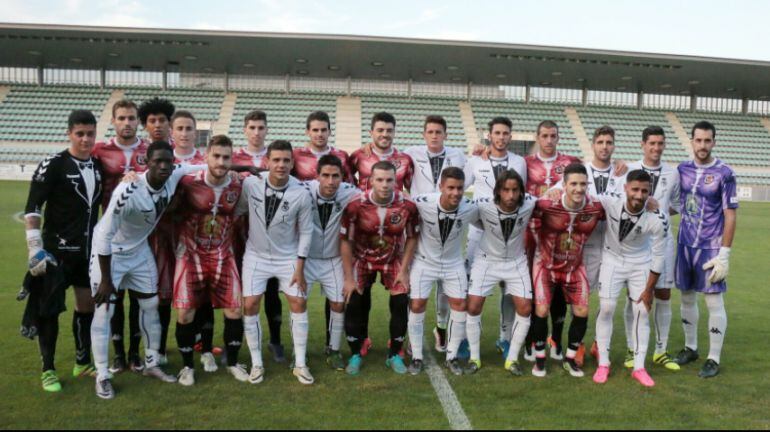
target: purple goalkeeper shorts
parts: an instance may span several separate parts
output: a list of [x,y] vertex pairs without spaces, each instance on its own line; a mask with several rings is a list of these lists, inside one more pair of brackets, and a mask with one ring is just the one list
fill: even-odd
[[724,293],[728,288],[725,280],[712,285],[708,280],[712,270],[703,270],[703,265],[713,258],[717,257],[719,253],[719,249],[704,249],[691,247],[679,244],[677,253],[675,270],[676,284],[679,289],[685,291],[694,290],[701,293]]

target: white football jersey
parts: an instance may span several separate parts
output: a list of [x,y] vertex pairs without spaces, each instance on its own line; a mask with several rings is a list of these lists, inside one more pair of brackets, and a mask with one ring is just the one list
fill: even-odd
[[342,182],[334,197],[326,199],[318,192],[319,182],[315,180],[302,183],[311,195],[313,230],[311,246],[308,258],[326,259],[340,256],[339,239],[341,216],[348,203],[362,191],[351,184]]
[[179,182],[187,174],[206,169],[206,165],[186,165],[176,164],[167,182],[158,190],[153,190],[146,181],[147,172],[140,174],[135,182],[127,183],[120,183],[114,191],[108,207],[103,216],[95,228],[93,247],[98,255],[111,255],[115,253],[125,254],[134,251],[140,246],[144,244],[169,204]]
[[464,240],[464,228],[472,223],[477,222],[479,215],[477,206],[464,196],[461,200],[458,208],[454,211],[447,211],[441,208],[439,204],[441,193],[431,193],[412,197],[420,213],[421,223],[418,246],[415,257],[426,265],[436,268],[447,268],[463,266],[464,259],[462,251],[462,244]]
[[[628,163],[628,172],[641,169],[649,173],[653,180],[652,187],[651,196],[659,202],[659,206],[667,213],[671,210],[680,213],[681,206],[680,201],[680,178],[677,168],[664,163],[657,167],[648,167],[643,164],[643,161]],[[622,184],[619,190],[623,191]],[[622,183],[625,184],[625,176]]]
[[437,155],[431,154],[428,150],[427,145],[409,147],[403,151],[412,158],[414,165],[414,171],[410,193],[413,196],[430,193],[438,192],[438,187],[440,180],[440,174],[446,167],[458,167],[462,170],[466,163],[466,158],[462,151],[456,148],[449,147],[445,147],[443,152]]
[[473,198],[492,198],[494,194],[494,188],[496,181],[497,175],[504,170],[513,169],[520,175],[525,185],[527,181],[527,169],[525,159],[511,152],[508,152],[507,158],[498,159],[490,157],[487,161],[478,156],[474,156],[468,159],[464,169],[465,177],[465,187],[467,189],[473,186]]
[[659,209],[653,212],[643,210],[639,213],[633,214],[626,209],[626,196],[619,194],[599,194],[598,198],[606,211],[606,223],[603,241],[603,263],[609,259],[624,266],[633,266],[650,265],[650,270],[657,273],[662,273],[664,269],[665,247],[669,224],[667,215]]
[[313,233],[312,204],[310,194],[295,177],[290,177],[288,183],[282,188],[275,188],[269,185],[266,174],[261,177],[253,176],[245,178],[237,210],[238,214],[248,214],[249,230],[246,248],[255,254],[257,258],[264,260],[286,261],[308,256]]
[[526,193],[522,204],[515,212],[509,213],[502,212],[492,198],[482,198],[474,200],[479,210],[479,221],[473,225],[484,231],[475,255],[485,254],[487,260],[502,261],[512,261],[526,256],[524,245],[524,239],[528,224],[538,199]]

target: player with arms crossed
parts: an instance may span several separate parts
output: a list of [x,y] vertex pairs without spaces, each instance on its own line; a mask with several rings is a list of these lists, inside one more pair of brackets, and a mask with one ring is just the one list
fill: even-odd
[[309,288],[315,282],[319,282],[330,308],[327,326],[327,364],[335,370],[344,370],[345,364],[340,353],[341,340],[344,330],[344,301],[343,288],[344,276],[339,244],[339,236],[341,219],[344,208],[361,192],[354,185],[342,181],[344,171],[342,161],[333,154],[325,154],[318,159],[316,169],[318,178],[305,183],[313,200],[313,236],[309,254],[305,267],[305,277]]
[[347,304],[345,316],[345,329],[352,354],[345,371],[351,375],[358,375],[362,364],[362,351],[368,328],[367,322],[371,296],[370,292],[378,272],[385,289],[389,290],[390,326],[390,347],[385,365],[401,375],[408,371],[399,354],[407,332],[408,315],[409,270],[417,245],[417,231],[419,227],[419,213],[414,202],[406,198],[396,187],[396,167],[388,161],[381,161],[373,164],[368,184],[372,187],[352,200],[344,210],[340,232],[340,251],[344,272],[344,292]]
[[[224,309],[224,341],[227,352],[227,371],[239,381],[246,382],[249,376],[244,367],[237,363],[238,353],[242,343],[243,325],[241,314],[241,283],[233,248],[233,237],[237,234],[235,210],[241,194],[242,181],[240,176],[228,174],[232,164],[232,141],[224,135],[216,135],[210,139],[206,153],[207,170],[182,178],[174,201],[180,210],[181,221],[176,252],[173,307],[177,309],[176,339],[184,366],[178,376],[179,383],[186,386],[194,385],[193,347],[197,330],[194,319],[198,309],[203,305]],[[205,349],[201,357],[209,356],[216,372],[216,364],[210,351],[211,341],[208,341],[209,350]],[[205,361],[204,370],[209,371]]]
[[603,251],[599,289],[600,307],[596,325],[599,365],[593,377],[594,382],[602,384],[607,381],[610,371],[610,343],[612,335],[614,311],[623,286],[627,286],[629,299],[633,302],[634,319],[633,324],[634,368],[631,376],[647,388],[655,385],[644,366],[650,330],[648,313],[652,303],[654,288],[663,269],[664,253],[668,224],[667,215],[659,210],[646,211],[645,206],[650,195],[652,178],[645,170],[635,170],[628,173],[624,187],[625,195],[611,194],[601,194],[597,196],[606,212],[607,219],[603,236]]
[[486,297],[492,294],[493,288],[502,282],[505,288],[505,298],[510,297],[516,314],[511,331],[511,344],[508,350],[504,368],[515,376],[521,376],[522,372],[518,360],[518,355],[530,327],[532,304],[532,285],[524,247],[524,237],[537,200],[524,192],[524,180],[515,170],[506,170],[497,177],[493,198],[482,198],[475,200],[479,210],[479,219],[474,225],[483,232],[471,270],[470,287],[468,294],[468,315],[466,325],[471,354],[466,373],[476,373],[481,367],[480,349],[481,327],[481,315]]
[[[101,162],[104,170],[103,182],[102,213],[105,214],[115,188],[120,182],[124,175],[129,172],[142,173],[147,170],[146,152],[148,143],[137,136],[139,123],[138,108],[134,102],[127,99],[123,99],[113,104],[111,123],[115,131],[116,136],[111,138],[106,142],[96,142],[92,155]],[[129,323],[129,343],[128,358],[126,355],[123,337],[125,320],[123,300],[125,292],[119,291],[111,324],[112,334],[111,336],[115,353],[110,369],[110,373],[119,373],[126,369],[130,363],[131,370],[140,373],[144,366],[139,354],[139,347],[141,340],[141,332],[138,321],[139,311],[139,306],[135,298],[130,298]]]
[[114,310],[111,306],[117,290],[129,290],[129,295],[137,299],[140,307],[140,321],[145,347],[145,367],[142,374],[157,378],[165,382],[175,382],[176,378],[163,372],[158,363],[161,332],[160,318],[158,311],[158,275],[154,257],[148,242],[148,238],[162,216],[183,176],[206,167],[202,165],[190,166],[173,165],[173,150],[167,142],[157,140],[147,148],[148,170],[132,182],[121,183],[115,190],[107,210],[95,229],[90,270],[91,287],[97,307],[91,331],[94,357],[97,369],[96,386],[96,396],[105,399],[113,399],[115,394],[107,367],[111,316]]
[[[536,153],[526,157],[527,177],[524,177],[527,185],[527,193],[537,198],[541,197],[546,191],[562,180],[564,169],[572,163],[583,163],[578,158],[562,153],[557,150],[560,137],[558,125],[554,121],[544,120],[538,124],[535,135]],[[563,360],[561,339],[567,311],[567,305],[561,291],[557,290],[554,294],[550,312],[552,324],[551,339],[551,358],[557,360]],[[534,235],[529,231],[526,238],[526,249],[531,268],[534,258],[536,246]],[[534,361],[534,356],[532,352],[532,341],[534,326],[531,326],[528,339],[525,343],[525,360]],[[578,363],[582,365],[582,345],[577,354]]]
[[[425,118],[423,135],[425,146],[414,146],[407,148],[404,152],[412,158],[415,168],[415,172],[410,190],[410,194],[414,196],[424,194],[438,192],[440,176],[444,169],[452,167],[463,168],[466,162],[466,157],[459,149],[445,146],[444,143],[447,137],[447,123],[443,117],[436,115],[430,115]],[[448,299],[443,293],[443,289],[440,279],[437,283],[435,294],[436,308],[436,326],[433,331],[435,342],[435,349],[439,352],[446,352],[446,333],[450,310]]]
[[[44,391],[55,392],[61,391],[61,385],[55,370],[54,358],[59,327],[58,315],[65,310],[65,291],[68,286],[74,286],[75,306],[72,323],[75,342],[75,356],[74,377],[94,374],[94,369],[90,362],[91,337],[90,330],[94,307],[88,288],[88,262],[93,231],[96,224],[102,191],[102,165],[90,156],[95,143],[96,119],[90,111],[77,110],[69,114],[67,133],[70,145],[67,150],[48,157],[39,164],[33,176],[25,209],[25,223],[29,260],[29,277],[24,279],[30,293],[22,325],[25,336],[32,338],[37,334],[40,352],[43,364],[42,383]],[[42,214],[46,219],[41,231]]]
[[735,175],[731,168],[712,154],[715,144],[716,129],[713,124],[704,121],[694,124],[691,133],[691,143],[695,160],[681,163],[678,168],[682,183],[681,207],[683,211],[679,232],[676,268],[676,283],[682,294],[681,313],[685,337],[685,348],[677,355],[676,362],[682,366],[698,359],[697,330],[699,317],[696,293],[703,293],[709,312],[709,325],[710,347],[708,358],[699,373],[700,378],[715,377],[719,372],[720,357],[727,325],[727,320],[723,297],[727,289],[726,279],[729,267],[729,256],[736,228],[738,202]]
[[[497,177],[505,171],[512,169],[526,182],[527,176],[527,167],[525,159],[509,151],[507,147],[511,144],[513,122],[505,117],[495,117],[488,123],[490,143],[488,157],[474,156],[468,160],[464,169],[466,178],[466,186],[474,188],[473,199],[486,198],[493,198]],[[510,330],[514,320],[514,311],[511,298],[506,299],[505,288],[501,287],[503,292],[500,301],[500,319],[499,336],[495,346],[502,352],[507,352],[510,338]],[[466,270],[470,275],[478,245],[483,232],[474,226],[470,226],[468,234]]]
[[[658,201],[661,211],[669,215],[677,214],[680,210],[680,177],[676,168],[662,161],[662,156],[666,146],[665,132],[660,126],[651,126],[643,129],[641,146],[643,153],[643,160],[627,164],[629,170],[636,170],[641,169],[650,174],[652,183],[651,196]],[[669,232],[666,239],[665,260],[665,265],[656,285],[655,293],[653,320],[656,333],[656,345],[652,361],[672,371],[679,371],[679,366],[667,352],[667,345],[672,316],[670,300],[674,279],[675,248],[673,235]],[[635,328],[633,322],[635,314],[633,310],[631,301],[627,299],[624,314],[628,348],[625,364],[627,368],[633,367],[635,363],[633,359],[633,332]]]
[[535,309],[535,315],[532,323],[536,360],[532,372],[535,377],[544,377],[546,373],[545,365],[546,359],[545,349],[548,330],[547,318],[555,290],[561,290],[567,304],[571,304],[573,316],[568,333],[568,348],[562,367],[573,376],[580,377],[584,375],[580,366],[576,363],[575,358],[587,328],[589,287],[582,256],[583,246],[599,222],[606,218],[601,204],[593,198],[586,196],[588,177],[585,167],[578,162],[564,168],[564,192],[561,199],[553,201],[548,197],[539,198],[532,220],[531,228],[537,236],[537,248],[532,270]]
[[[408,155],[397,150],[393,143],[396,131],[396,118],[388,112],[378,112],[372,116],[370,135],[373,141],[352,153],[349,160],[349,167],[351,176],[357,176],[357,187],[363,191],[372,188],[369,179],[372,174],[374,164],[381,161],[388,161],[396,168],[395,191],[408,191],[411,187],[414,170],[413,162]],[[366,317],[364,325],[365,339],[362,346],[361,355],[366,356],[372,344],[368,334],[369,315],[371,308],[371,290],[364,290],[364,302],[366,309]]]
[[459,347],[465,337],[467,278],[464,269],[464,258],[462,252],[462,243],[464,239],[464,227],[478,220],[478,207],[463,196],[465,177],[462,169],[458,167],[448,167],[441,172],[439,186],[440,192],[414,196],[414,201],[420,214],[421,226],[417,250],[410,274],[410,307],[408,323],[408,329],[412,352],[412,360],[409,366],[409,372],[413,375],[419,374],[423,367],[423,336],[426,305],[434,283],[443,287],[451,309],[450,313],[446,357],[446,366],[454,375],[462,375],[463,371],[457,358]]
[[293,373],[302,384],[310,385],[315,381],[306,364],[306,352],[308,332],[308,316],[306,306],[307,289],[304,273],[305,261],[310,249],[313,234],[312,205],[309,192],[290,174],[293,163],[291,144],[287,141],[278,140],[269,145],[267,152],[268,175],[247,177],[244,181],[242,194],[238,206],[238,214],[248,213],[249,232],[243,262],[244,329],[251,356],[252,364],[249,382],[256,385],[264,380],[264,373],[261,349],[262,332],[259,317],[260,303],[269,279],[278,278],[279,290],[285,294],[291,312],[291,330],[294,346],[294,362]]

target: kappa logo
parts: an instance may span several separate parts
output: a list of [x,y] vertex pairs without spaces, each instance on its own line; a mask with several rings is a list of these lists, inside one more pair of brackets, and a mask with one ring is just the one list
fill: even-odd
[[714,327],[713,327],[710,329],[710,333],[715,334],[721,335],[723,334],[718,328]]

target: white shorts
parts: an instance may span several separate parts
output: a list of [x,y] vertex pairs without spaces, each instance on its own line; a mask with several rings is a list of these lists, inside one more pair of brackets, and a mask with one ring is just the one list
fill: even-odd
[[431,291],[434,283],[441,282],[444,295],[450,298],[459,299],[466,299],[468,287],[467,279],[467,275],[461,262],[453,266],[447,266],[443,269],[415,260],[410,271],[410,292],[409,294],[411,299],[426,299],[430,297]]
[[605,259],[600,271],[599,297],[604,298],[615,299],[619,297],[623,287],[627,285],[628,291],[628,295],[633,301],[638,300],[645,288],[649,274],[649,266],[629,265],[624,265],[613,260],[609,259]]
[[675,240],[669,231],[666,241],[664,256],[664,269],[655,287],[657,289],[672,289],[675,285],[675,259],[676,255]]
[[[158,276],[156,262],[147,242],[132,254],[112,254],[111,259],[111,272],[113,284],[116,290],[129,290],[144,294],[156,294],[158,290]],[[98,256],[92,253],[89,268],[89,272],[92,294],[96,294],[102,277]]]
[[264,260],[257,257],[256,254],[247,250],[243,259],[242,273],[243,297],[256,296],[264,294],[268,280],[274,277],[278,279],[279,283],[279,290],[289,296],[298,297],[307,297],[299,289],[296,285],[290,285],[292,277],[296,269],[296,259],[282,260]]
[[342,261],[340,257],[328,258],[330,259],[307,258],[305,263],[304,272],[308,289],[309,296],[311,287],[316,281],[320,284],[323,292],[329,301],[338,303],[344,301],[343,287],[344,279],[344,275],[342,265]]
[[596,291],[599,283],[600,270],[602,265],[602,245],[600,244],[595,245],[591,244],[586,244],[583,251],[583,263],[586,271],[586,275],[589,282],[590,291]]
[[514,261],[491,261],[486,259],[486,254],[479,252],[474,261],[471,273],[470,288],[468,294],[476,296],[487,297],[492,295],[493,290],[500,282],[504,282],[505,286],[505,294],[528,299],[533,298],[532,289],[532,284],[526,257],[525,255]]

